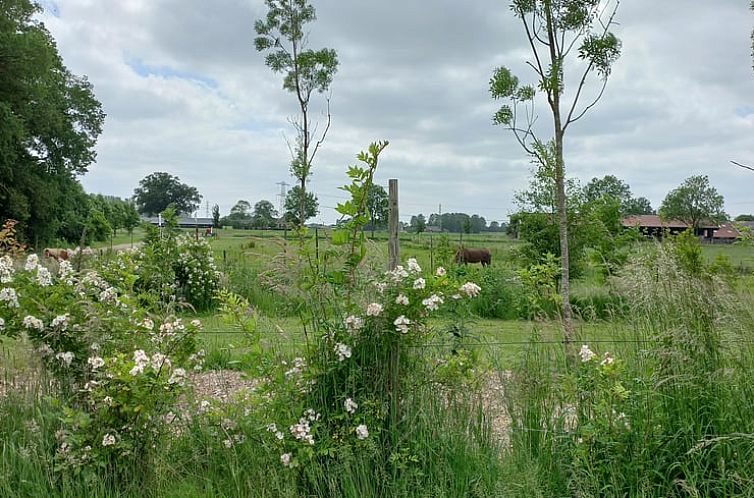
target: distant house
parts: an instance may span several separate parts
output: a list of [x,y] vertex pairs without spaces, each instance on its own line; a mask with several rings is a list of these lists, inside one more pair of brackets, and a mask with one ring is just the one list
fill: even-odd
[[[677,234],[688,229],[689,225],[682,221],[678,220],[663,220],[657,215],[633,215],[623,218],[622,225],[627,228],[637,228],[645,235],[649,237],[660,238],[666,233],[673,234]],[[705,223],[695,230],[695,234],[707,241],[713,241],[715,231],[721,228],[718,224]]]
[[[178,217],[178,224],[179,228],[208,228],[213,227],[213,218],[193,217]],[[164,219],[157,217],[145,217],[141,219],[155,226],[159,226],[161,220],[164,225]]]
[[732,223],[728,222],[721,225],[719,229],[715,230],[713,235],[712,242],[715,243],[727,243],[729,244],[735,242],[743,236],[736,226]]

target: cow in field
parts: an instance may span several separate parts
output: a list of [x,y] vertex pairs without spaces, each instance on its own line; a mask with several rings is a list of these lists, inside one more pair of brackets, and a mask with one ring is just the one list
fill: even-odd
[[458,263],[468,264],[469,263],[481,263],[482,266],[487,266],[491,264],[491,254],[488,249],[480,248],[462,248],[457,251],[455,255],[455,261]]

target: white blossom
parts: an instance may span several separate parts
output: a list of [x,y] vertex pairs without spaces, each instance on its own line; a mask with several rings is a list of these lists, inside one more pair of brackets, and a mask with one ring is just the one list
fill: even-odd
[[197,319],[194,319],[190,322],[193,327],[194,327],[201,330],[202,329],[202,325],[201,321]]
[[106,396],[103,398],[103,402],[108,406],[112,406],[113,402],[113,398],[110,396]]
[[275,423],[271,423],[266,426],[266,430],[269,432],[276,432],[278,431],[277,427]]
[[408,297],[403,294],[399,294],[396,298],[395,303],[401,305],[407,306],[409,304],[409,300]]
[[600,363],[601,366],[610,365],[614,363],[614,358],[611,353],[605,351],[603,360]]
[[351,349],[348,345],[341,343],[336,343],[334,349],[338,356],[338,361],[341,362],[345,360],[346,358],[350,358],[352,353]]
[[347,413],[352,414],[355,412],[358,407],[358,404],[351,398],[347,398],[344,403],[344,407]]
[[413,286],[414,289],[424,289],[426,286],[426,282],[424,278],[419,278],[414,281]]
[[285,467],[289,467],[291,463],[291,453],[283,453],[280,458],[281,462]]
[[437,277],[442,277],[446,276],[447,273],[445,268],[443,267],[439,267],[436,269],[436,273],[435,273]]
[[130,375],[135,376],[143,372],[145,368],[149,363],[149,358],[143,350],[136,350],[134,353],[134,359],[135,365],[130,371]]
[[363,326],[363,319],[353,315],[349,315],[344,321],[345,326],[348,330],[355,331],[361,329]]
[[369,316],[378,316],[382,313],[383,309],[382,305],[378,303],[370,303],[367,307],[366,311],[366,315]]
[[35,280],[40,286],[45,287],[52,285],[52,276],[49,270],[42,266],[37,267],[37,274]]
[[369,432],[367,426],[363,424],[362,424],[356,427],[356,434],[357,438],[361,440],[365,439],[369,436]]
[[392,280],[397,283],[408,277],[408,273],[402,265],[398,265],[394,270],[387,272],[387,276]]
[[422,300],[422,304],[426,307],[428,311],[437,311],[440,305],[444,303],[443,297],[433,294],[428,298]]
[[168,381],[169,384],[177,384],[183,386],[185,382],[186,378],[186,373],[185,369],[181,368],[177,368],[173,370],[173,371],[171,376]]
[[66,279],[73,274],[74,270],[72,265],[69,261],[65,260],[61,260],[59,264],[59,277],[62,279]]
[[139,325],[147,330],[153,330],[154,326],[154,322],[149,318],[145,318]]
[[0,283],[9,283],[13,280],[13,276],[15,271],[12,259],[7,255],[0,257]]
[[0,301],[8,303],[8,306],[18,308],[19,306],[18,297],[15,289],[11,288],[4,288],[0,290]]
[[581,357],[581,361],[583,362],[587,362],[594,358],[596,355],[595,353],[591,351],[587,344],[583,344],[579,352],[579,356]]
[[387,288],[387,284],[383,282],[375,282],[374,284],[378,292],[378,293],[383,294],[386,288]]
[[44,329],[44,325],[42,320],[28,314],[23,320],[22,324],[25,328],[30,329],[36,329],[40,331]]
[[459,290],[463,294],[464,294],[468,297],[475,297],[479,295],[481,288],[476,284],[472,282],[467,282],[461,286]]
[[99,300],[102,302],[117,302],[118,295],[117,290],[113,287],[109,287],[99,293]]
[[0,318],[0,331],[3,331],[5,328],[5,321],[1,316]]
[[293,367],[289,370],[285,372],[285,377],[288,378],[301,373],[306,366],[306,363],[304,359],[300,357],[296,357],[293,361]]
[[67,329],[70,316],[69,312],[64,314],[57,316],[52,320],[51,325],[54,328],[64,331]]
[[116,444],[116,439],[114,435],[107,433],[103,438],[102,442],[102,446],[111,446]]
[[105,362],[103,358],[95,356],[96,357],[89,357],[87,360],[87,364],[91,366],[92,370],[95,370],[103,366],[104,366]]
[[151,365],[153,370],[158,371],[165,366],[169,368],[171,366],[171,362],[167,356],[161,353],[154,353],[151,358]]
[[24,267],[25,270],[30,272],[34,270],[38,267],[39,263],[39,257],[35,254],[30,254],[27,258]]
[[409,326],[411,322],[408,318],[402,315],[395,319],[394,324],[397,331],[406,334],[409,330]]
[[408,271],[410,272],[419,273],[422,271],[416,259],[417,258],[409,258],[407,261]]
[[66,367],[70,366],[74,358],[74,353],[69,351],[70,352],[63,352],[56,354],[55,358],[61,361]]

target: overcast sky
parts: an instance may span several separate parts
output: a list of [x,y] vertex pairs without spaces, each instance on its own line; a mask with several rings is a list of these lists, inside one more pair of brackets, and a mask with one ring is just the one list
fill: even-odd
[[[87,191],[128,197],[143,177],[155,171],[167,171],[199,189],[205,203],[219,204],[225,214],[238,199],[277,201],[278,181],[293,182],[288,169],[290,158],[285,139],[295,135],[287,119],[296,113],[296,99],[282,89],[281,76],[271,73],[253,46],[253,22],[267,13],[262,0],[46,0],[43,18],[71,72],[88,75],[108,117],[97,145],[98,161],[81,180]],[[412,214],[459,211],[501,221],[514,211],[513,194],[528,185],[529,161],[510,134],[490,122],[497,105],[489,96],[488,83],[494,67],[508,65],[526,82],[533,82],[533,72],[524,65],[528,54],[522,28],[509,12],[507,0],[314,0],[319,20],[309,25],[311,48],[335,48],[341,61],[332,86],[332,127],[315,164],[311,187],[319,197],[322,211],[317,220],[330,223],[338,217],[332,208],[345,195],[336,188],[346,181],[344,170],[371,141],[389,139],[376,177],[386,186],[388,178],[399,178],[401,217],[406,222]],[[656,209],[666,193],[691,175],[706,174],[724,197],[729,215],[754,211],[754,174],[729,164],[730,160],[754,164],[754,75],[751,57],[751,30],[754,23],[748,0],[624,0],[618,11],[616,33],[623,42],[623,52],[612,73],[602,101],[582,120],[570,127],[566,138],[567,173],[586,183],[591,177],[613,174],[629,183],[635,196],[647,196]],[[313,96],[312,108],[321,113],[323,99]],[[540,124],[551,119],[540,105]]]

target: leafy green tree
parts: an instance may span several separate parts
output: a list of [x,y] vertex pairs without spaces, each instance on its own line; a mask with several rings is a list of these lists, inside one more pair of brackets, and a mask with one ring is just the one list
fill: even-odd
[[748,214],[743,214],[736,216],[733,220],[739,222],[748,221],[754,221],[754,215]]
[[623,208],[623,215],[644,215],[655,214],[655,211],[652,207],[650,202],[647,198],[643,197],[633,198],[633,197],[627,201]]
[[129,201],[125,201],[125,208],[123,220],[123,227],[128,233],[131,237],[131,241],[133,244],[133,232],[136,227],[141,223],[141,219],[139,215],[133,202]]
[[419,214],[411,217],[410,222],[410,226],[412,230],[416,233],[421,233],[425,231],[427,225],[425,216],[423,214]]
[[73,206],[72,198],[85,203],[76,175],[83,174],[95,159],[95,142],[101,131],[105,115],[86,78],[72,74],[63,63],[51,34],[36,17],[42,8],[29,0],[3,0],[0,4],[0,219],[12,218],[22,222],[17,226],[19,237],[33,243],[41,243],[63,236],[68,238],[79,228],[82,221],[80,206]]
[[252,211],[252,206],[247,200],[239,200],[231,209],[229,215],[223,218],[223,225],[229,225],[236,229],[249,229],[253,226]]
[[[317,197],[312,193],[304,191],[298,185],[293,187],[289,190],[285,200],[284,207],[285,211],[284,216],[286,221],[296,226],[300,227],[304,225],[307,220],[317,215],[319,206]],[[304,205],[304,218],[300,219],[300,205]]]
[[660,216],[666,219],[675,219],[680,220],[692,227],[695,231],[701,227],[704,222],[720,223],[726,220],[727,216],[724,211],[724,199],[710,183],[707,176],[698,175],[689,177],[678,187],[667,194],[659,210]]
[[219,205],[215,204],[212,209],[212,213],[213,225],[216,228],[220,228],[220,212]]
[[265,200],[260,200],[255,204],[252,217],[253,219],[254,226],[260,228],[268,228],[274,225],[277,218],[278,218],[278,214],[272,202]]
[[134,192],[134,198],[139,213],[149,216],[154,216],[164,211],[172,203],[178,213],[189,214],[195,211],[199,205],[201,196],[196,188],[183,183],[177,177],[165,172],[155,172],[142,179]]
[[[567,343],[571,343],[574,337],[570,299],[569,246],[564,153],[564,139],[567,129],[586,114],[598,101],[604,92],[612,64],[620,55],[620,41],[610,30],[613,25],[618,3],[611,7],[609,0],[513,0],[510,5],[514,15],[520,20],[533,57],[528,63],[536,75],[536,84],[520,86],[518,78],[506,67],[499,67],[494,71],[490,84],[491,97],[507,101],[494,115],[493,122],[511,131],[524,150],[542,165],[551,164],[555,178],[560,247],[564,334]],[[534,111],[535,87],[544,93],[552,119],[554,135],[553,140],[541,140],[536,136],[533,127],[536,116]],[[593,99],[584,106],[583,101],[588,76],[595,72],[602,81],[601,88]],[[570,77],[566,69],[576,68],[573,51],[583,65]],[[577,82],[571,95],[565,94],[567,80]],[[526,106],[526,112],[521,112],[520,105]]]
[[605,196],[609,196],[617,200],[622,204],[627,203],[631,198],[631,191],[629,185],[623,181],[612,175],[606,175],[601,178],[594,178],[584,186],[584,195],[587,202],[595,201]]
[[387,227],[389,214],[389,200],[388,195],[384,188],[380,185],[373,184],[368,191],[367,201],[367,211],[369,214],[370,220],[366,227],[372,231],[372,238],[374,238],[374,233],[376,228],[383,228]]
[[[338,66],[336,50],[326,48],[314,50],[308,48],[309,32],[305,26],[316,19],[315,8],[305,0],[265,0],[268,10],[266,18],[257,20],[253,26],[258,36],[254,39],[256,51],[266,52],[265,63],[274,72],[283,74],[283,88],[296,96],[300,113],[299,117],[292,120],[297,132],[291,165],[291,172],[298,181],[301,192],[306,194],[306,183],[311,173],[312,163],[320,146],[323,142],[330,127],[329,96],[327,99],[327,121],[318,140],[311,136],[315,127],[310,114],[310,99],[314,92],[323,93],[328,91]],[[308,196],[299,195],[299,214],[292,219],[306,220]]]

